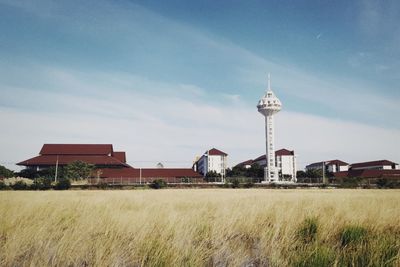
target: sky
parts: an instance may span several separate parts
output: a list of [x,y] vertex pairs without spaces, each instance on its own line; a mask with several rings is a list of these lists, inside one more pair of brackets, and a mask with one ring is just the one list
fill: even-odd
[[127,151],[127,161],[134,167],[155,167],[159,161],[166,167],[190,167],[195,157],[214,147],[228,153],[228,165],[233,166],[239,162],[257,157],[265,153],[264,118],[257,112],[256,105],[267,87],[267,74],[271,72],[271,87],[284,106],[275,117],[275,140],[277,149],[286,148],[296,152],[299,168],[316,161],[338,159],[351,163],[384,159],[400,162],[400,26],[400,1],[264,1],[260,0],[202,1],[132,1],[126,0],[50,1],[0,0],[0,164],[18,171],[16,163],[37,155],[43,143],[112,143],[115,150]]

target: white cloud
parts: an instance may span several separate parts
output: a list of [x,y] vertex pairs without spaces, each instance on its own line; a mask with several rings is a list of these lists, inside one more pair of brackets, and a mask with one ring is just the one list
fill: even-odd
[[[103,79],[93,79],[93,88],[112,87],[112,92],[104,90],[88,92],[82,96],[62,90],[48,91],[33,91],[17,88],[9,89],[8,101],[16,101],[12,98],[31,100],[20,102],[21,107],[11,108],[1,108],[3,130],[0,133],[0,158],[2,162],[18,162],[37,154],[43,143],[113,143],[118,150],[126,150],[129,162],[136,167],[154,166],[158,162],[163,162],[168,167],[176,166],[189,167],[195,156],[214,146],[228,152],[231,165],[264,153],[264,133],[263,118],[257,112],[255,107],[228,101],[222,105],[201,101],[185,94],[158,95],[148,90],[155,84],[150,80],[140,85],[141,90],[133,90],[137,85],[126,81],[132,81],[125,75],[113,74],[111,80],[100,75]],[[336,158],[350,162],[385,158],[399,162],[400,131],[298,113],[283,111],[276,116],[276,136],[277,148],[294,149],[299,156],[299,165],[302,166],[313,161]],[[82,90],[87,87],[86,81],[80,80],[80,76],[70,73],[62,76],[74,81],[74,90]],[[173,84],[158,84],[170,92],[177,90]],[[38,102],[32,102],[32,98],[40,100],[41,109],[34,109]]]

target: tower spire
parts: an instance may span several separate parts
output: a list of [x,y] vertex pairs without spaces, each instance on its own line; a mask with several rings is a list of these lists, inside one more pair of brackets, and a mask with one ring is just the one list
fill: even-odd
[[271,89],[271,84],[270,73],[268,73],[268,91],[272,90]]

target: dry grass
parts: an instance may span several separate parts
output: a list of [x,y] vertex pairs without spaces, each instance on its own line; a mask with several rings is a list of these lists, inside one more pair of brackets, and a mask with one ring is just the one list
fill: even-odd
[[32,192],[0,192],[0,266],[237,266],[400,266],[399,254],[400,238],[400,190],[309,190],[209,189],[205,190],[163,190]]

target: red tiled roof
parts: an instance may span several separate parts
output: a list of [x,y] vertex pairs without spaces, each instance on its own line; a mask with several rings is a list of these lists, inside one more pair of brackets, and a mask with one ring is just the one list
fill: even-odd
[[266,159],[266,155],[265,154],[258,157],[255,159],[254,158],[255,163],[256,161],[265,160]]
[[370,167],[377,166],[381,166],[385,165],[385,166],[389,165],[396,164],[396,163],[386,160],[380,160],[376,161],[364,162],[351,164],[352,169],[353,168]]
[[383,170],[368,169],[364,170],[354,170],[338,172],[334,173],[335,178],[344,177],[351,177],[370,178],[400,178],[400,170],[396,169],[395,171],[394,169],[388,170]]
[[46,155],[41,155],[36,157],[17,163],[17,165],[28,166],[41,166],[56,165],[57,159],[58,157],[58,164],[65,165],[71,163],[75,161],[82,161],[90,164],[101,165],[109,165],[130,166],[124,163],[113,157],[104,155]]
[[44,144],[39,154],[42,155],[107,155],[113,153],[113,146],[110,144]]
[[337,159],[335,160],[331,160],[327,162],[326,161],[326,165],[332,165],[345,166],[349,165],[349,164],[343,161]]
[[285,149],[282,149],[275,151],[275,156],[279,156],[288,155],[290,156],[294,155],[294,151],[292,151]]
[[245,161],[237,164],[235,167],[249,165],[253,164],[254,161],[250,159],[250,160]]
[[[292,151],[285,149],[279,149],[281,150],[276,150],[275,152],[275,156],[283,156],[287,155],[292,156],[294,155],[294,151]],[[254,160],[254,161],[258,161],[263,160],[266,158],[266,154],[260,156],[255,159]]]
[[120,161],[124,163],[126,163],[126,153],[124,152],[120,152],[121,151],[117,152],[113,152],[112,156],[119,160]]
[[[325,165],[334,165],[345,166],[349,165],[349,164],[343,161],[336,159],[334,160],[324,161],[325,163]],[[322,166],[323,162],[322,160],[321,162],[317,162],[307,165],[306,168],[309,167]]]
[[138,169],[128,168],[114,169],[108,168],[110,169],[101,169],[100,177],[113,177],[117,178],[122,177],[122,178],[127,177],[131,178],[140,177],[140,174],[144,178],[161,178],[174,177],[178,178],[187,177],[195,178],[198,177],[202,177],[200,174],[188,168],[164,168]]
[[210,155],[217,155],[226,156],[229,154],[226,154],[226,153],[219,150],[215,148],[213,148],[209,150],[208,153]]

